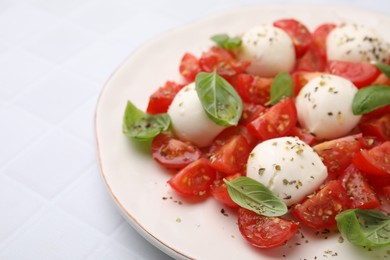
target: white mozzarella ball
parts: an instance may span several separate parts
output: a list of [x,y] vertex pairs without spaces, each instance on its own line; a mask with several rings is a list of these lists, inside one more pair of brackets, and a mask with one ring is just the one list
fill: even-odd
[[195,88],[195,83],[191,83],[178,92],[172,102],[168,110],[168,113],[171,119],[174,132],[180,139],[191,142],[200,147],[204,147],[210,145],[215,137],[226,127],[218,125],[209,118],[203,108],[200,101]]
[[329,60],[337,60],[353,62],[359,62],[364,61],[378,63],[386,63],[389,57],[389,52],[390,46],[374,29],[362,25],[352,24],[344,24],[338,27],[337,27],[330,32],[327,38],[326,47],[327,45],[327,56]]
[[331,139],[340,137],[349,133],[358,123],[361,117],[352,113],[352,102],[355,94],[358,90],[351,81],[338,76],[326,74],[323,74],[311,80],[302,88],[296,99],[296,105],[298,116],[298,120],[301,125],[315,135],[319,139]]
[[260,182],[266,186],[277,196],[281,199],[289,206],[302,201],[306,196],[311,194],[323,183],[327,176],[327,170],[321,159],[315,151],[307,144],[295,137],[282,137],[264,141],[257,145],[252,151],[249,156],[247,166],[247,176]]
[[263,26],[258,26],[251,29],[244,34],[242,38],[242,44],[241,59],[250,61],[250,65],[246,70],[251,74],[266,77],[272,77],[283,71],[289,71],[293,69],[295,62],[295,51],[293,43],[287,33],[282,30],[271,25],[261,25]]

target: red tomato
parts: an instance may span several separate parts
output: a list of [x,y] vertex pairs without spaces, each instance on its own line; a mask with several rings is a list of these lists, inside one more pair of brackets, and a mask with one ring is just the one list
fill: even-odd
[[371,118],[363,120],[359,123],[359,128],[362,132],[364,135],[373,136],[377,137],[380,140],[385,141],[389,141],[390,139],[390,113],[387,113],[378,118]]
[[237,76],[236,83],[232,86],[234,86],[237,92],[240,96],[244,102],[253,103],[263,105],[269,100],[270,96],[270,90],[273,78],[266,78],[252,75],[248,74],[240,74]]
[[[219,179],[214,181],[214,182],[210,187],[210,192],[213,197],[219,202],[227,206],[232,207],[238,207],[238,203],[237,205],[231,198],[228,192],[227,187],[223,179]],[[229,181],[231,181],[241,176],[242,175],[238,173],[236,174],[225,177]]]
[[320,191],[309,197],[300,204],[295,205],[292,209],[292,213],[298,220],[306,226],[310,227],[314,229],[321,229],[334,227],[336,223],[335,216],[339,213],[349,208],[350,206],[350,201],[346,191],[339,180],[334,180],[329,182],[328,182],[326,186],[321,189]]
[[265,140],[284,136],[288,135],[295,126],[297,122],[297,113],[296,108],[294,102],[291,98],[284,98],[264,113],[254,120],[250,122],[247,126],[248,130],[256,137],[261,140]]
[[297,137],[304,142],[311,146],[312,145],[315,143],[316,139],[316,137],[312,134],[310,133],[305,129],[299,127],[295,127],[291,130],[290,134],[291,136],[295,136]]
[[221,76],[229,78],[243,72],[249,66],[249,62],[245,61],[240,61],[234,57],[233,53],[225,49],[216,46],[212,46],[208,51],[203,53],[199,61],[201,71],[210,72],[217,70],[217,73]]
[[214,149],[211,153],[210,160],[210,165],[215,169],[219,171],[223,172],[227,174],[244,173],[246,165],[247,160],[250,152],[251,152],[251,148],[248,143],[246,139],[241,135],[235,135],[226,140],[226,142],[222,145],[216,145]]
[[294,71],[291,76],[292,76],[294,83],[294,96],[298,95],[298,94],[304,85],[305,85],[312,79],[320,75],[320,73],[316,72],[297,71]]
[[257,139],[250,133],[246,127],[242,125],[237,125],[239,126],[232,126],[225,129],[215,138],[210,148],[210,152],[213,153],[217,148],[226,144],[227,140],[231,138],[233,136],[239,135],[243,136],[246,140],[250,147],[254,147],[257,143]]
[[340,180],[341,180],[344,188],[346,189],[347,193],[351,200],[351,208],[370,209],[377,208],[380,204],[375,192],[368,182],[364,175],[352,164],[347,167],[343,174],[340,176]]
[[[390,86],[390,79],[383,73],[382,72],[372,84],[375,85],[385,85]],[[390,62],[390,59],[389,60]]]
[[239,208],[238,213],[238,223],[239,229],[243,237],[251,244],[256,247],[261,248],[273,248],[284,244],[295,235],[298,229],[299,225],[298,223],[280,218],[281,217],[270,217],[259,215],[253,212],[243,208]]
[[174,138],[168,134],[164,133],[161,133],[153,139],[151,147],[152,147],[152,152],[153,158],[160,164],[167,168],[180,169],[193,162],[200,158],[201,152],[199,148],[192,144],[188,142],[184,142],[180,140]]
[[313,46],[311,46],[306,52],[303,56],[298,59],[297,58],[296,64],[294,70],[296,71],[317,72],[321,72],[325,70],[326,64],[326,60],[320,53],[320,51]]
[[353,158],[359,151],[363,147],[362,134],[356,134],[328,141],[315,145],[313,148],[320,156],[328,171],[328,175],[327,179],[330,180],[336,179],[351,163]]
[[147,109],[147,113],[152,114],[166,113],[173,99],[179,90],[185,86],[171,81],[167,81],[164,86],[161,87],[151,95],[149,101]]
[[215,169],[210,166],[207,158],[201,158],[188,165],[180,171],[170,179],[169,178],[168,183],[175,191],[184,196],[188,196],[197,197],[203,196],[208,193],[210,189],[210,185],[215,181],[216,177],[216,173]]
[[199,61],[197,57],[190,53],[185,53],[181,60],[180,64],[179,69],[180,74],[187,80],[190,82],[194,81],[194,80],[196,76],[200,71]]
[[295,48],[295,52],[297,57],[299,57],[303,56],[308,49],[312,41],[310,32],[305,25],[294,19],[282,19],[274,22],[273,25],[285,31],[290,37],[291,38]]
[[312,34],[312,43],[319,52],[319,53],[325,61],[327,59],[326,50],[326,40],[328,35],[336,26],[335,24],[327,23],[325,23],[316,28]]
[[240,124],[245,125],[247,124],[256,118],[263,112],[265,111],[265,107],[259,104],[251,103],[245,103],[244,101],[243,106],[243,108],[242,115],[239,122]]
[[345,78],[349,80],[358,88],[370,85],[380,74],[380,70],[374,65],[370,63],[366,62],[355,62],[337,61],[328,61],[326,69],[330,74],[336,75]]
[[386,175],[390,174],[390,141],[387,141],[369,150],[362,150],[358,153],[356,155],[352,160],[358,169],[372,175]]

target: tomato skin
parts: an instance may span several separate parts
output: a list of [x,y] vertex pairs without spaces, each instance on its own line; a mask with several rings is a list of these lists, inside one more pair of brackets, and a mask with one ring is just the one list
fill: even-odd
[[298,21],[294,19],[282,19],[274,22],[273,25],[285,31],[290,37],[291,38],[294,45],[296,56],[299,57],[303,56],[308,49],[312,41],[311,34],[310,32],[305,25]]
[[361,134],[356,134],[328,141],[323,142],[314,146],[313,149],[318,153],[326,167],[328,171],[328,175],[327,180],[332,180],[337,178],[351,163],[353,158],[360,150],[364,145]]
[[319,53],[324,60],[328,59],[327,58],[326,49],[326,41],[327,37],[332,30],[336,27],[336,25],[332,23],[326,23],[319,26],[313,31],[312,36],[312,43],[319,52]]
[[[225,205],[233,208],[237,208],[238,206],[231,198],[228,192],[227,187],[223,179],[218,179],[214,181],[214,182],[210,187],[210,192],[213,197],[219,202]],[[229,182],[243,175],[238,173],[236,174],[227,176],[226,178]]]
[[346,191],[339,180],[332,180],[325,185],[322,189],[313,195],[309,197],[300,204],[295,205],[292,209],[292,214],[297,218],[299,222],[309,227],[317,230],[334,227],[336,223],[335,216],[339,213],[349,208],[350,208],[350,201]]
[[226,140],[226,142],[222,145],[217,145],[211,153],[210,160],[210,164],[215,170],[223,172],[227,174],[244,173],[248,156],[251,151],[251,148],[245,138],[241,135],[235,135]]
[[294,96],[297,96],[304,85],[305,85],[312,79],[322,74],[318,72],[317,72],[295,71],[291,74],[294,84]]
[[311,146],[312,145],[316,142],[316,137],[307,131],[307,130],[296,126],[296,127],[293,128],[290,133],[291,136],[295,136],[299,138],[299,139],[303,141],[307,144]]
[[294,70],[296,71],[317,72],[322,72],[325,70],[326,66],[326,60],[320,53],[320,51],[313,46],[310,46],[309,50],[301,57],[296,61],[296,64]]
[[370,63],[366,62],[356,62],[336,61],[332,60],[327,63],[326,71],[331,74],[339,76],[347,79],[351,81],[357,88],[361,88],[369,85],[379,76],[380,70],[374,65]]
[[180,169],[195,161],[201,157],[201,150],[193,144],[179,140],[174,138],[170,135],[166,133],[161,133],[153,139],[152,144],[152,153],[153,159],[163,166],[167,168]]
[[243,73],[237,75],[236,81],[233,86],[244,102],[258,104],[263,105],[269,101],[270,95],[270,90],[273,78],[261,77]]
[[379,207],[380,203],[373,189],[369,184],[363,173],[358,170],[352,163],[351,165],[347,167],[343,174],[339,177],[342,183],[344,188],[346,189],[347,193],[351,200],[351,208],[369,209],[373,209]]
[[381,176],[382,175],[386,176],[390,174],[390,141],[386,141],[378,146],[371,148],[373,149],[367,150],[363,149],[358,153],[356,155],[352,160],[356,167],[361,170],[369,174]]
[[244,125],[239,125],[237,126],[232,126],[225,129],[219,134],[217,136],[213,141],[213,142],[209,149],[210,153],[213,153],[219,147],[225,145],[228,139],[229,139],[233,136],[239,135],[243,136],[249,145],[250,147],[254,147],[257,143],[258,142],[256,138],[252,135]]
[[244,101],[243,106],[243,108],[242,115],[239,122],[240,125],[245,125],[247,124],[258,117],[261,113],[263,113],[266,109],[265,107],[259,104],[251,103],[245,103]]
[[248,130],[256,137],[260,140],[265,140],[284,136],[288,135],[295,126],[297,122],[297,112],[294,101],[290,98],[284,98],[265,112],[255,119],[249,123],[247,125]]
[[184,85],[176,83],[171,81],[167,81],[164,86],[161,87],[157,90],[150,96],[149,101],[146,112],[150,114],[153,114],[166,113],[175,96],[184,86]]
[[180,74],[188,81],[190,82],[194,81],[194,80],[196,76],[200,71],[199,60],[197,57],[190,53],[185,53],[182,58],[180,63],[179,70]]
[[243,208],[238,208],[238,223],[239,229],[243,237],[251,244],[256,247],[261,248],[272,248],[277,247],[283,245],[296,234],[299,226],[297,222],[286,220],[279,217],[270,217],[259,215],[253,212]]
[[180,171],[170,179],[168,180],[168,184],[178,193],[181,195],[191,197],[201,197],[208,193],[210,189],[210,185],[215,181],[216,177],[216,173],[215,169],[210,166],[207,158],[201,158],[188,165]]
[[359,128],[364,135],[377,137],[379,140],[384,141],[390,141],[390,113],[386,113],[381,116],[377,118],[369,118],[365,117],[359,124]]

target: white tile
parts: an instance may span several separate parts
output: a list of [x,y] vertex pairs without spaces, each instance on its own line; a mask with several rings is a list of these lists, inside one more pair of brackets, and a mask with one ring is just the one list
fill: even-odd
[[28,85],[33,83],[42,76],[46,73],[49,73],[53,68],[54,64],[42,59],[31,53],[24,51],[20,49],[12,49],[12,50],[0,53],[0,95],[5,98],[9,98],[14,96],[18,94],[25,89]]
[[79,107],[98,91],[95,84],[73,73],[59,69],[48,75],[46,79],[40,82],[18,97],[15,101],[16,104],[34,114],[39,116],[45,120],[52,123],[57,123],[64,119],[67,115]]
[[120,244],[127,248],[130,244],[134,254],[136,254],[139,259],[160,259],[158,260],[167,259],[165,260],[171,259],[169,256],[162,254],[162,252],[151,244],[141,236],[127,223],[123,223],[121,228],[113,235],[113,239]]
[[57,199],[58,205],[67,211],[67,212],[104,233],[108,235],[112,233],[124,220],[120,214],[119,210],[115,207],[114,202],[110,196],[104,184],[103,179],[96,165],[79,179],[75,185],[68,189]]
[[99,33],[106,33],[111,31],[117,27],[121,24],[126,21],[136,13],[136,9],[130,5],[130,6],[124,4],[119,0],[112,0],[110,1],[95,1],[91,2],[83,8],[74,13],[69,19],[75,23],[79,25],[83,26],[87,29],[92,30]]
[[89,254],[95,250],[101,238],[95,230],[79,222],[63,212],[54,208],[50,208],[40,218],[23,232],[12,240],[7,247],[0,252],[0,259],[47,259],[66,260],[70,259],[74,260],[81,259],[85,259]]
[[91,0],[66,0],[58,1],[38,0],[32,0],[34,5],[38,7],[46,10],[56,15],[63,16],[67,15],[72,12],[83,6],[88,2]]
[[36,143],[19,156],[3,170],[6,174],[38,193],[47,198],[51,198],[56,195],[82,174],[90,167],[95,158],[95,154],[91,148],[79,140],[64,133],[60,130],[54,129],[51,133],[43,137],[43,139]]
[[34,140],[45,132],[50,126],[43,121],[38,118],[33,117],[29,113],[11,105],[5,105],[0,107],[0,118],[1,122],[0,135],[0,166],[2,166],[13,157],[31,144]]
[[96,144],[95,132],[94,123],[94,115],[98,96],[96,95],[91,98],[84,104],[71,113],[61,124],[61,128],[65,131],[81,138],[87,142],[92,145]]
[[97,39],[97,35],[89,31],[74,25],[65,23],[62,23],[48,31],[43,34],[38,35],[27,42],[23,46],[49,60],[57,63],[61,63],[68,59],[73,55],[85,48],[92,43]]
[[0,12],[0,37],[6,40],[11,42],[18,43],[26,39],[33,35],[44,31],[53,26],[58,21],[57,17],[41,9],[28,4],[20,4],[18,5],[14,5],[8,8],[4,12]]
[[[131,252],[130,250],[126,249],[122,246],[121,246],[114,242],[110,241],[108,241],[99,247],[95,252],[91,253],[89,257],[86,259],[91,260],[105,260],[109,259],[122,260],[137,259],[137,255]],[[141,258],[138,257],[138,259],[141,259]],[[146,259],[147,258],[142,258],[142,259]]]
[[86,50],[76,55],[69,60],[63,65],[70,70],[75,71],[81,74],[89,77],[98,81],[102,85],[107,81],[109,77],[115,70],[129,55],[131,50],[127,44],[113,40],[102,40],[97,42]]
[[0,219],[1,226],[0,237],[0,243],[6,239],[9,235],[17,231],[24,223],[26,221],[42,206],[42,202],[40,198],[35,194],[21,185],[4,176],[0,174],[0,206],[1,210]]

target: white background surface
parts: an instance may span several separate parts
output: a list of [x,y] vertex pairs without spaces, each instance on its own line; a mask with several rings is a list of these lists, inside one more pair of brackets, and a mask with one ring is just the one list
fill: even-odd
[[76,0],[0,0],[0,259],[170,259],[136,233],[122,218],[107,192],[99,171],[93,125],[94,110],[98,96],[106,80],[125,58],[143,43],[165,31],[201,18],[220,10],[224,10],[247,4],[292,3],[344,4],[390,14],[390,0],[365,1],[361,0],[339,1],[332,0],[312,1],[275,1],[233,0],[223,1],[199,0],[195,1],[175,0],[166,1],[148,0],[141,1],[129,0],[84,1]]

